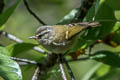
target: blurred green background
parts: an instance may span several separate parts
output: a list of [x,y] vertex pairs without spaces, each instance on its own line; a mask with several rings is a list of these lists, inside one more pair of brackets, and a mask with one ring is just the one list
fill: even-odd
[[[28,0],[29,5],[32,10],[43,20],[46,24],[53,25],[60,21],[63,17],[73,9],[79,7],[80,5],[81,0]],[[20,4],[12,15],[9,19],[5,25],[6,26],[4,30],[5,31],[11,34],[15,35],[19,38],[23,40],[25,42],[36,43],[37,45],[37,42],[33,40],[30,40],[27,38],[33,35],[34,35],[35,30],[40,26],[41,26],[35,18],[30,14],[29,13],[23,3],[22,1]],[[70,62],[70,66],[76,78],[76,80],[81,80],[82,77],[83,79],[83,75],[84,75],[93,67],[99,62],[92,60],[88,60],[86,61]],[[41,54],[32,50],[25,52],[14,55],[14,56],[22,58],[25,58],[33,60],[40,60],[40,56],[42,58],[45,56]],[[35,67],[34,65],[29,65],[27,66],[22,66],[22,70],[23,78],[25,80],[30,80],[34,71]],[[9,44],[14,43],[14,42],[2,36],[1,38],[1,42],[4,46],[8,46]],[[61,76],[60,72],[58,72],[52,76],[49,80],[61,80]],[[5,3],[5,8],[7,8],[14,3],[15,3],[16,0],[6,0]],[[116,77],[115,78],[111,79],[105,79],[108,80],[118,80],[118,78],[115,76],[112,77]],[[108,49],[113,49],[110,47],[106,46],[102,46],[102,49],[105,49],[103,48],[107,47]],[[109,67],[110,66],[104,65],[105,67]],[[100,71],[102,72],[103,71],[104,73],[104,70]],[[68,80],[71,78],[68,76],[69,78]],[[101,46],[101,45],[97,45],[100,46]],[[68,75],[68,73],[66,74]],[[103,80],[102,78],[101,80]],[[96,47],[95,48],[96,50]],[[66,71],[67,73],[67,70]],[[119,75],[119,72],[118,73]]]

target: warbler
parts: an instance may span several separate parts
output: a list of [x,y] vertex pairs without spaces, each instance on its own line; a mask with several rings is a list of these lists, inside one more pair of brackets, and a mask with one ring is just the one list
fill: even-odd
[[[35,36],[30,37],[30,39],[36,39],[43,47],[52,52],[58,54],[63,54],[67,51],[73,48],[75,44],[77,39],[77,34],[78,36],[80,32],[84,30],[89,28],[90,27],[96,27],[100,25],[99,22],[78,22],[80,23],[75,23],[63,25],[51,25],[53,26],[47,25],[39,27],[36,31]],[[77,45],[79,45],[78,43]]]

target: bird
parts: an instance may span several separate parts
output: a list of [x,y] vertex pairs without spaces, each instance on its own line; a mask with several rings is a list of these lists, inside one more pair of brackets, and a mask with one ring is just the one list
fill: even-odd
[[[34,36],[29,37],[30,39],[34,39],[38,41],[39,44],[40,42],[40,46],[41,45],[45,48],[53,53],[58,54],[63,54],[74,47],[76,43],[78,38],[77,35],[79,35],[81,31],[85,30],[86,29],[99,26],[101,24],[98,22],[80,22],[76,23],[61,25],[48,25],[40,26],[36,31]],[[77,45],[79,45],[78,43]]]

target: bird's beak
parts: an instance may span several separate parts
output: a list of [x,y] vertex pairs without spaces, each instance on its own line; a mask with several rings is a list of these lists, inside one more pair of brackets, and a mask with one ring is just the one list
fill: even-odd
[[36,36],[33,36],[29,37],[29,39],[37,39],[37,37]]

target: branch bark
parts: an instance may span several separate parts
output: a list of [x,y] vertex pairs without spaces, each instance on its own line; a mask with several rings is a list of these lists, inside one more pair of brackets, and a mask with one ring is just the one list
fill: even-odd
[[82,22],[87,13],[93,4],[95,0],[82,0],[82,4],[79,9],[79,10],[76,14],[76,15],[72,21],[72,23],[78,22]]

